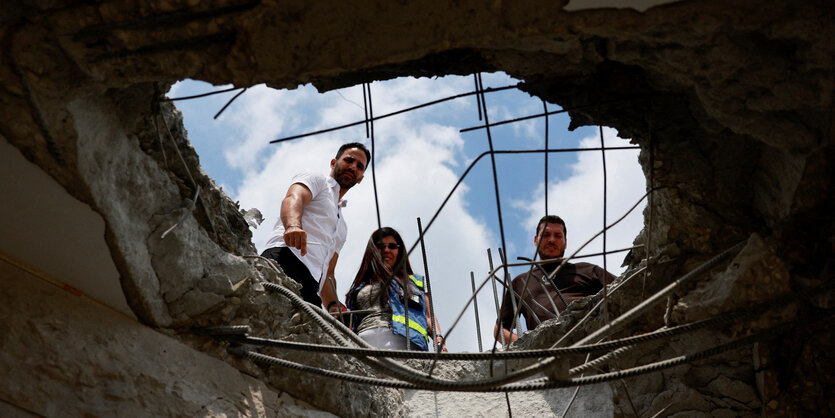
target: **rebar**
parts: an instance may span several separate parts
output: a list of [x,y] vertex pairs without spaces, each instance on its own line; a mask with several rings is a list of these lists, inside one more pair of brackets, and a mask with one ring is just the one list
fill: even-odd
[[228,31],[207,35],[190,38],[158,43],[139,47],[135,49],[127,50],[121,50],[103,53],[94,57],[91,61],[93,63],[136,56],[144,56],[159,53],[167,53],[173,50],[178,50],[195,49],[204,47],[215,44],[234,44],[236,36],[235,32]]
[[[607,244],[607,190],[606,149],[602,125],[598,125],[601,147],[602,170],[603,176],[603,233],[602,252],[604,253],[603,258],[603,268],[604,272],[608,272],[607,265],[607,261],[608,255],[606,254]],[[610,324],[610,320],[608,306],[607,287],[604,279],[603,294],[603,311],[606,322]]]
[[[372,181],[377,224],[378,229],[382,228],[376,178],[375,162],[376,158],[375,136],[374,132],[373,115],[373,108],[371,94],[370,83],[365,83],[363,91],[364,104],[367,104],[366,111],[366,131],[368,136],[370,132],[371,146],[371,161]],[[367,103],[366,100],[366,89],[367,91]]]
[[[715,355],[782,333],[790,328],[809,323],[809,318],[802,319],[778,325],[761,332],[733,340],[693,354],[687,354],[656,362],[619,371],[584,377],[565,379],[540,378],[522,383],[501,383],[508,381],[507,377],[486,379],[476,382],[444,381],[436,380],[422,381],[418,383],[411,383],[359,376],[317,368],[253,352],[246,348],[236,346],[229,349],[232,354],[248,357],[254,361],[275,364],[350,382],[369,384],[386,387],[417,390],[435,390],[455,392],[512,392],[551,389],[601,383],[649,373],[689,363]],[[829,310],[825,318],[830,317],[833,313]]]
[[671,327],[663,327],[653,331],[610,341],[564,347],[508,351],[472,353],[461,352],[457,353],[436,353],[413,351],[403,351],[369,348],[337,346],[287,341],[236,334],[218,335],[218,338],[243,344],[303,351],[350,355],[360,357],[376,357],[431,360],[436,358],[440,360],[449,361],[519,360],[524,359],[547,358],[583,354],[598,353],[675,337],[711,327],[726,327],[760,315],[776,307],[787,306],[800,300],[794,295],[782,295],[751,307],[747,307],[727,312],[705,319]]
[[[646,281],[651,271],[650,264],[652,258],[651,255],[651,247],[653,228],[653,214],[654,210],[653,199],[653,195],[648,196],[648,225],[646,228],[646,247],[645,251],[646,267],[645,273],[642,281],[641,294],[641,299],[643,300],[645,293]],[[650,190],[654,188],[654,155],[652,129],[652,117],[650,117],[648,121],[648,128],[649,168],[649,188]],[[652,110],[652,100],[650,101],[650,109]],[[652,115],[652,111],[649,114]]]
[[445,341],[445,339],[438,345],[436,336],[439,332],[436,327],[439,325],[434,307],[434,301],[431,290],[431,285],[429,277],[429,271],[426,251],[423,239],[423,231],[420,217],[416,218],[420,242],[423,264],[424,266],[424,277],[427,297],[429,301],[429,305],[428,307],[430,315],[429,316],[432,322],[430,325],[431,329],[430,330],[432,341],[436,351],[440,352]]
[[214,116],[213,119],[217,119],[235,100],[245,92],[246,92],[248,88],[243,88],[242,90],[235,95],[229,100],[227,102]]
[[161,234],[160,239],[163,239],[172,231],[186,219],[188,215],[192,213],[196,207],[196,204],[198,200],[201,189],[202,188],[198,185],[195,191],[195,194],[193,199],[189,205],[187,210],[183,213],[173,225],[167,229]]
[[[498,319],[500,316],[500,308],[497,290],[496,285],[496,281],[492,275],[488,275],[488,279],[491,283],[493,292],[496,315]],[[494,341],[492,351],[495,351],[496,345],[495,341],[500,339],[503,346],[507,345],[506,344],[504,333],[501,329],[497,329],[494,332]],[[493,270],[493,266],[491,253],[488,247],[487,252],[489,263],[489,268],[491,272]],[[474,290],[472,294],[477,295],[478,292]],[[496,332],[500,337],[496,339]]]
[[621,103],[630,104],[634,103],[637,99],[615,99],[610,101],[598,102],[592,104],[580,105],[569,108],[563,108],[560,110],[525,116],[497,122],[490,124],[486,123],[483,125],[460,129],[459,132],[462,133],[499,126],[552,115],[567,113],[574,111],[599,107],[600,104],[614,104]]
[[200,11],[195,12],[192,8],[188,8],[171,12],[139,18],[123,22],[117,22],[91,26],[78,31],[73,35],[73,39],[77,41],[87,37],[100,36],[104,36],[114,31],[119,30],[152,29],[163,27],[173,27],[197,20],[200,20],[238,13],[249,10],[260,4],[261,0],[254,0],[219,8]]
[[[501,266],[505,274],[504,279],[505,291],[509,292],[511,300],[518,297],[520,302],[515,306],[514,313],[514,317],[511,324],[511,331],[516,328],[516,336],[521,335],[520,325],[517,320],[518,314],[521,310],[522,303],[525,302],[523,296],[526,289],[524,287],[521,294],[515,291],[511,279],[509,278],[507,266],[507,260],[501,248],[498,248],[499,257],[502,263]],[[529,307],[532,313],[536,314],[533,309]]]
[[[570,336],[590,319],[592,314],[596,312],[599,307],[602,306],[603,301],[600,300],[584,315],[582,319],[575,324],[571,329],[561,336],[559,340],[551,346],[553,347],[557,347]],[[647,267],[643,267],[631,275],[627,277],[612,289],[612,295],[616,292],[626,283],[636,276]]]
[[[371,118],[373,120],[378,120],[405,113],[422,108],[461,98],[479,94],[480,93],[474,91],[446,97],[406,108]],[[329,128],[272,140],[268,143],[276,143],[322,134],[360,125],[367,122],[364,120],[354,122]],[[489,93],[518,88],[518,84],[494,88],[487,88],[482,93]]]
[[[479,312],[478,308],[477,297],[474,296],[473,302],[474,308],[475,321],[477,341],[478,343],[479,352],[483,351],[481,331],[480,330],[480,323]],[[474,272],[470,271],[471,284],[473,295],[476,295],[476,290]]]
[[[496,164],[491,130],[489,129],[489,117],[486,104],[486,98],[483,92],[483,81],[480,73],[477,73],[478,87],[478,91],[480,92],[482,111],[485,123],[488,127],[486,129],[486,134],[488,142],[491,159],[492,176],[496,201],[497,216],[499,225],[501,248],[507,248],[505,239],[504,226],[501,208],[501,202]],[[507,264],[505,258],[502,254],[500,248],[499,252],[504,268],[504,280],[508,285],[508,289],[512,288],[509,282],[509,274],[506,265]]]
[[548,206],[548,161],[549,157],[548,153],[549,141],[549,122],[548,111],[546,102],[542,99],[543,108],[545,131],[544,139],[545,141],[544,166],[544,195],[545,211],[545,215],[549,215]]
[[243,89],[236,87],[231,87],[231,88],[209,92],[200,94],[181,97],[175,98],[171,98],[165,97],[160,99],[160,101],[172,101],[170,102],[188,100],[200,98],[232,91]]
[[576,343],[575,345],[581,345],[606,336],[618,330],[657,303],[687,282],[711,269],[730,256],[743,248],[747,241],[742,241],[727,249],[711,259],[695,268],[663,289],[633,308],[628,311],[607,325],[590,334]]

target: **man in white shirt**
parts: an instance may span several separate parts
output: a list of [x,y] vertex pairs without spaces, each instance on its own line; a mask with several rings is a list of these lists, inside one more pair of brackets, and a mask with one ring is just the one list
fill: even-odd
[[336,261],[347,236],[347,227],[341,212],[346,203],[343,197],[350,188],[361,181],[370,156],[368,149],[360,143],[349,143],[341,146],[331,164],[331,172],[329,176],[313,173],[300,173],[294,177],[281,206],[280,216],[261,256],[276,260],[288,276],[303,285],[301,295],[307,301],[317,305],[323,304],[329,312],[338,312],[340,307],[335,291],[337,286],[334,277]]

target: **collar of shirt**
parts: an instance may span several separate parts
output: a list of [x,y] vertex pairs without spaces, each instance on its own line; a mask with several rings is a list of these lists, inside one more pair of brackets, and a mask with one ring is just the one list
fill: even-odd
[[340,199],[338,198],[341,188],[334,178],[329,175],[327,179],[328,186],[332,188],[335,192],[338,199],[337,205],[339,208],[343,208],[347,206],[347,199]]

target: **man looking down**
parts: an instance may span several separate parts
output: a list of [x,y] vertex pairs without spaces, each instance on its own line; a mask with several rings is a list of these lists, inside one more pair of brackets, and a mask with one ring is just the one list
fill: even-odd
[[300,173],[293,177],[292,182],[281,204],[280,216],[275,225],[262,256],[276,260],[288,276],[302,285],[301,295],[303,299],[318,306],[323,304],[329,312],[339,312],[340,305],[335,293],[336,285],[334,274],[338,256],[346,240],[347,227],[340,210],[348,203],[343,198],[347,191],[362,180],[365,169],[370,158],[370,153],[365,146],[359,143],[348,143],[341,146],[330,164],[331,171],[329,176],[316,173]]
[[534,329],[540,322],[557,317],[573,300],[595,294],[607,284],[612,282],[615,277],[600,267],[589,263],[566,263],[553,278],[556,290],[544,274],[550,275],[562,262],[567,243],[565,223],[559,216],[545,215],[538,223],[533,242],[542,260],[557,259],[525,273],[514,278],[511,285],[514,291],[515,305],[511,298],[511,292],[505,291],[498,319],[494,329],[494,337],[505,345],[519,338],[512,331],[514,316],[514,307],[520,304],[519,294],[525,303],[519,310],[525,319],[528,329]]

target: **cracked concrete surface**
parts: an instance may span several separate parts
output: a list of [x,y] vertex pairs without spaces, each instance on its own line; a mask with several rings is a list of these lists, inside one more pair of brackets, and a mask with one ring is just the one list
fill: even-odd
[[[832,3],[824,1],[712,2],[673,2],[643,11],[603,9],[564,10],[581,2],[415,3],[397,4],[376,1],[281,4],[269,1],[224,1],[201,4],[174,1],[26,2],[11,0],[0,15],[0,109],[4,113],[0,134],[79,204],[80,211],[104,224],[103,239],[117,276],[104,273],[99,281],[121,286],[129,309],[143,324],[266,381],[271,388],[301,397],[317,408],[345,415],[384,414],[402,414],[399,391],[351,387],[308,375],[284,374],[227,357],[223,346],[191,335],[188,327],[248,322],[259,335],[319,342],[328,340],[307,322],[292,324],[293,310],[285,300],[266,297],[258,282],[285,282],[282,276],[245,257],[254,253],[246,221],[238,208],[202,171],[175,108],[160,97],[170,83],[187,77],[242,87],[264,82],[281,89],[310,82],[323,90],[401,76],[427,76],[501,70],[525,83],[519,88],[552,103],[571,108],[572,125],[597,124],[612,126],[641,146],[641,165],[657,189],[652,223],[635,241],[654,243],[649,256],[671,262],[654,266],[645,288],[627,287],[608,309],[614,315],[735,242],[750,240],[737,265],[724,266],[671,300],[677,320],[688,320],[786,292],[798,293],[831,282],[835,257],[833,108],[835,52]],[[832,414],[832,356],[831,324],[810,323],[785,335],[690,366],[627,380],[628,394],[620,383],[611,386],[614,415],[644,414],[767,415]],[[694,340],[680,339],[619,359],[621,367],[680,354],[729,335],[703,330]],[[36,255],[44,241],[72,247],[59,232],[31,244],[33,251],[16,251],[26,241],[12,224],[30,222],[10,208],[4,214],[4,233],[3,256]],[[545,347],[592,304],[576,303],[564,319],[520,339],[518,347]],[[764,324],[831,309],[831,293],[822,292],[798,307],[761,320]],[[34,371],[18,356],[7,358],[19,379],[7,381],[3,399]],[[55,363],[46,380],[69,384],[68,376],[84,376],[72,363]],[[316,356],[313,363],[364,373],[367,369],[353,361],[333,356]],[[627,330],[634,333],[663,326],[663,308],[658,308]],[[187,213],[198,185],[201,191],[195,209],[163,240],[159,236]],[[87,349],[95,357],[113,355],[108,346],[94,339]],[[108,402],[107,393],[92,391],[90,411]],[[138,390],[157,391],[154,381],[137,380]],[[745,324],[729,331],[738,336],[757,324]],[[28,353],[6,337],[12,353]],[[296,360],[311,356],[287,352],[280,355]],[[3,191],[6,202],[15,200],[11,186]],[[33,398],[15,398],[16,405],[31,405]],[[37,258],[25,258],[24,263],[37,268]],[[633,269],[646,254],[635,253]]]

